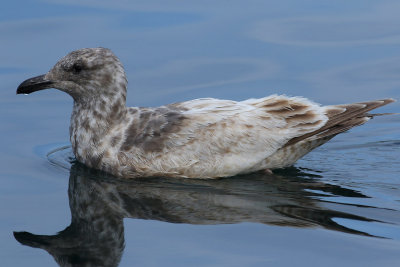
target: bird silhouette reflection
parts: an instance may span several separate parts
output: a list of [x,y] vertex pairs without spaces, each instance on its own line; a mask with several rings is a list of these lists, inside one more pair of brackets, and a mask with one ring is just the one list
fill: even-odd
[[56,235],[38,235],[26,232],[14,232],[14,236],[21,244],[43,249],[52,255],[57,263],[62,266],[117,266],[122,256],[124,248],[124,218],[131,218],[155,220],[173,223],[182,223],[200,225],[229,224],[245,222],[294,227],[321,227],[349,233],[364,235],[368,234],[344,227],[336,223],[332,218],[345,218],[366,221],[372,221],[364,217],[325,208],[321,196],[330,195],[352,197],[366,197],[358,192],[335,185],[321,183],[318,178],[294,168],[285,169],[276,174],[256,173],[249,175],[213,180],[196,179],[146,178],[127,180],[117,179],[76,162],[71,165],[68,194],[72,217],[70,225]]

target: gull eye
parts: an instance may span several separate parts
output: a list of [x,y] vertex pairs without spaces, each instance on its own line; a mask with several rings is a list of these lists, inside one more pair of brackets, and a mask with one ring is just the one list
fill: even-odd
[[74,63],[72,67],[72,71],[76,74],[80,73],[82,71],[83,67],[81,63],[79,62],[75,63]]

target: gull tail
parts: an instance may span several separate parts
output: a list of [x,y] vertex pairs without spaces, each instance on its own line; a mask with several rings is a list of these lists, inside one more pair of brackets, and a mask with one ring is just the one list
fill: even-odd
[[289,146],[294,144],[300,141],[313,137],[313,139],[328,137],[333,137],[338,134],[346,131],[353,127],[360,125],[366,122],[375,116],[383,115],[385,114],[371,114],[367,112],[380,107],[396,101],[393,99],[382,99],[384,100],[379,100],[357,103],[341,105],[326,106],[326,114],[328,117],[328,121],[324,126],[317,130],[289,140],[285,146]]
[[393,99],[384,99],[382,100],[378,100],[358,103],[330,106],[326,106],[325,110],[328,120],[324,126],[319,129],[294,138],[288,141],[283,148],[280,149],[268,159],[273,167],[270,168],[280,168],[293,165],[296,161],[315,148],[327,142],[335,136],[352,128],[363,124],[375,116],[391,115],[396,113],[384,113],[372,114],[367,112],[396,101]]

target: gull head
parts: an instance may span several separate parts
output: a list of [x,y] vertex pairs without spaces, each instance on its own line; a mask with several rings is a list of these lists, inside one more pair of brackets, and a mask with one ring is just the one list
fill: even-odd
[[21,83],[17,89],[17,94],[28,94],[40,90],[51,88],[55,88],[67,93],[73,97],[76,102],[112,97],[115,96],[126,98],[126,91],[127,81],[123,66],[119,60],[110,49],[102,48],[85,48],[71,52],[57,62],[53,68],[46,74],[28,79]]

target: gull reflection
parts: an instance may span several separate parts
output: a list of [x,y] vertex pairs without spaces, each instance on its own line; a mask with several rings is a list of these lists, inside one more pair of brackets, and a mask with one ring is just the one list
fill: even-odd
[[356,191],[320,182],[316,178],[295,168],[285,169],[279,174],[272,175],[261,173],[216,180],[157,178],[146,178],[130,180],[117,179],[99,171],[92,170],[79,163],[73,163],[70,172],[68,195],[72,218],[69,226],[55,235],[38,235],[25,232],[15,232],[14,236],[21,244],[43,249],[52,255],[57,263],[62,266],[117,266],[122,256],[124,245],[124,218],[133,218],[155,220],[173,223],[181,223],[201,225],[220,224],[228,224],[246,222],[295,227],[313,227],[318,226],[344,232],[363,235],[368,234],[344,227],[334,222],[333,218],[345,218],[366,221],[372,221],[367,218],[324,208],[319,197],[333,194],[348,197],[366,197]]

